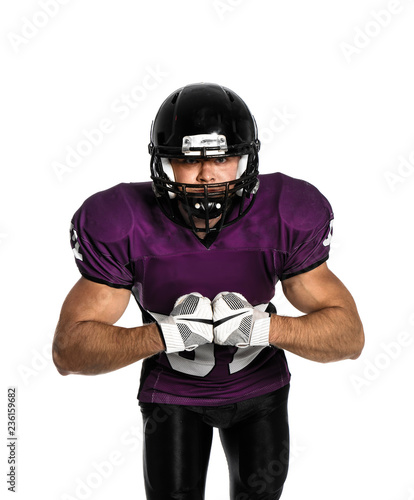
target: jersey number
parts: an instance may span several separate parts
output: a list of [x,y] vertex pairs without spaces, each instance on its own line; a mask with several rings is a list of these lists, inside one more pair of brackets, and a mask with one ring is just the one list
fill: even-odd
[[[214,344],[206,344],[198,347],[194,352],[195,356],[193,360],[185,358],[179,355],[179,353],[168,353],[167,356],[173,369],[186,374],[194,376],[203,377],[207,376],[212,370],[216,364],[216,360],[214,354]],[[264,346],[257,347],[239,348],[234,355],[232,360],[229,364],[229,370],[230,374],[236,373],[250,364],[264,348]]]
[[83,255],[79,252],[80,246],[79,242],[78,241],[78,236],[73,224],[71,222],[70,226],[70,230],[71,240],[75,243],[72,247],[73,252],[76,258],[82,261],[83,261]]

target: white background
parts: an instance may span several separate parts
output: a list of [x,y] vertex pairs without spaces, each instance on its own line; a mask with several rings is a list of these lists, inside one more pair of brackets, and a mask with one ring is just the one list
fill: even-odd
[[[230,87],[245,99],[257,120],[262,141],[261,173],[278,171],[313,182],[332,203],[335,214],[334,236],[329,266],[350,289],[358,305],[366,333],[366,346],[359,360],[322,365],[287,354],[293,376],[290,403],[292,459],[283,499],[354,500],[407,500],[414,498],[413,462],[414,436],[414,411],[412,403],[414,372],[413,230],[414,146],[413,2],[370,0],[261,1],[245,0],[58,1],[1,2],[1,210],[0,214],[2,403],[1,407],[1,495],[8,494],[5,471],[7,458],[6,387],[18,387],[18,498],[26,500],[144,498],[141,465],[141,424],[136,398],[141,363],[113,373],[95,377],[59,376],[50,358],[51,341],[63,299],[79,276],[68,241],[69,219],[84,199],[95,192],[121,182],[149,180],[149,158],[147,151],[150,123],[164,98],[186,82],[211,81]],[[216,433],[208,479],[206,499],[227,499],[227,467]],[[102,120],[112,125],[99,144],[83,150],[85,156],[63,172],[55,167],[64,164],[70,148],[82,147],[86,132],[97,128]],[[141,316],[132,302],[120,324],[136,326]],[[288,305],[277,288],[276,303],[281,314],[299,314]],[[119,109],[121,97],[129,96],[133,107]]]

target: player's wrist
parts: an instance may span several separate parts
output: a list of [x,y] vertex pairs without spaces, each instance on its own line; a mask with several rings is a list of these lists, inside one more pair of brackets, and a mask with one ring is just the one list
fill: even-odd
[[284,333],[286,330],[288,323],[290,323],[293,318],[282,316],[274,313],[270,315],[269,341],[269,345],[279,348],[283,349],[280,344],[281,344]]
[[162,334],[165,347],[165,352],[169,353],[182,351],[186,349],[185,344],[175,323],[172,317],[167,317],[165,321],[161,324],[157,323],[157,325]]
[[271,318],[269,313],[261,313],[263,316],[259,318],[255,319],[250,339],[250,346],[268,346],[270,342],[269,338],[270,336],[270,324]]
[[132,328],[126,329],[130,334],[137,346],[143,346],[146,353],[148,353],[143,357],[149,357],[164,351],[166,347],[162,333],[157,323],[155,321],[150,323],[146,323],[141,326],[136,327]]
[[162,345],[162,349],[163,351],[167,349],[167,347],[162,330],[160,326],[157,322],[154,322],[153,325],[154,325],[156,329],[156,333],[158,336],[159,340]]

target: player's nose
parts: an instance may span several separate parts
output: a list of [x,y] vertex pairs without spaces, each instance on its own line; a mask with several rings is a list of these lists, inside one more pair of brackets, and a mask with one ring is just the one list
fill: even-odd
[[198,172],[197,181],[200,182],[214,182],[215,178],[215,166],[213,161],[209,160],[205,161],[202,161]]

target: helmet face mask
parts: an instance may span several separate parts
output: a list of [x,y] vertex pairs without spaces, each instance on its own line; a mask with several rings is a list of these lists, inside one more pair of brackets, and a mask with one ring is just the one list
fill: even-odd
[[[185,184],[158,177],[153,178],[153,188],[159,205],[163,212],[174,222],[182,226],[190,228],[194,233],[203,233],[218,232],[223,228],[236,222],[245,215],[252,205],[257,191],[258,180],[256,175],[244,176],[239,179],[222,183],[204,184]],[[187,217],[183,217],[177,205],[177,200],[183,208]],[[197,219],[205,222],[201,225],[197,225]],[[216,218],[220,218],[218,224]]]
[[[194,84],[182,88],[170,95],[161,106],[152,125],[149,149],[151,156],[151,178],[153,182],[153,189],[160,207],[166,216],[174,222],[191,230],[199,236],[217,232],[241,219],[250,209],[253,204],[258,187],[258,154],[260,143],[257,137],[257,128],[253,117],[245,104],[234,92],[215,84]],[[170,159],[190,159],[207,161],[214,158],[233,157],[240,157],[236,178],[226,182],[212,183],[185,184],[175,181]]]

